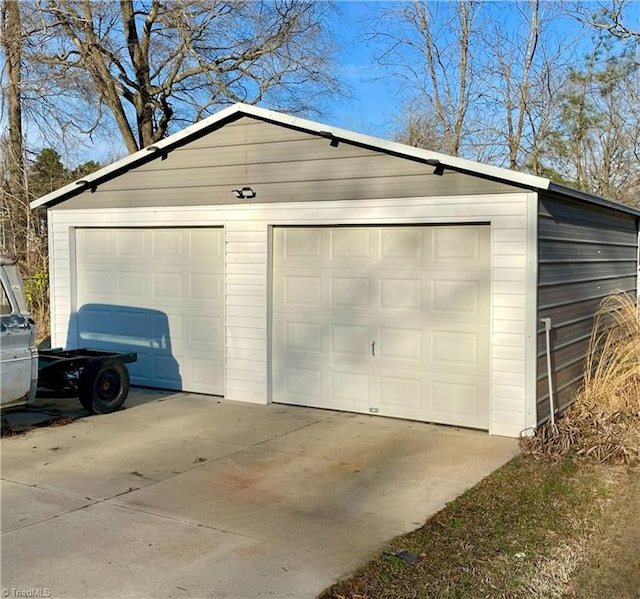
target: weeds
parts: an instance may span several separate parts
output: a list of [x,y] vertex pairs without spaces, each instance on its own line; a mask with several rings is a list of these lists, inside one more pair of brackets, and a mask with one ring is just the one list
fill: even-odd
[[604,299],[594,321],[585,368],[584,384],[574,403],[553,428],[549,423],[540,428],[534,436],[521,438],[521,446],[524,453],[535,455],[562,455],[571,454],[590,457],[600,462],[633,464],[640,461],[640,320],[635,299],[623,292],[617,292]]
[[36,341],[39,342],[46,338],[49,334],[50,325],[49,300],[49,278],[46,264],[39,264],[32,267],[29,271],[24,273],[24,287],[25,295],[30,312],[36,323],[37,337]]

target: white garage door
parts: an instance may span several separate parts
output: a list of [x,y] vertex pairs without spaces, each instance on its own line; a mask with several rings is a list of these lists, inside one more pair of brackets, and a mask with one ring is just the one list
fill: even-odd
[[285,227],[273,229],[273,399],[278,402],[406,418],[487,429],[489,417],[490,227],[474,226],[341,227]]
[[77,313],[75,326],[70,326],[70,335],[74,335],[77,346],[120,351],[137,351],[138,362],[129,366],[132,384],[223,395],[223,230],[216,228],[121,228],[81,228],[76,230]]

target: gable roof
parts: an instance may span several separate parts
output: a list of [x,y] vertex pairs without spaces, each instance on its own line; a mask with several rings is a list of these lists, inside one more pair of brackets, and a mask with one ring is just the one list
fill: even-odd
[[78,195],[89,189],[95,189],[98,185],[138,166],[167,155],[170,151],[244,116],[248,116],[278,125],[397,156],[473,176],[513,185],[519,188],[544,190],[570,198],[594,203],[640,216],[640,211],[635,209],[554,183],[550,179],[497,167],[385,140],[375,137],[333,127],[309,120],[246,104],[237,103],[135,153],[127,156],[95,172],[58,189],[29,203],[32,209],[43,206],[51,207]]

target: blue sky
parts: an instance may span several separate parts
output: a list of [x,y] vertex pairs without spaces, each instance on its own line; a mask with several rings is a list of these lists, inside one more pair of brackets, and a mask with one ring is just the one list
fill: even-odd
[[[401,0],[382,1],[350,0],[337,0],[342,18],[335,25],[334,33],[338,43],[342,48],[339,56],[340,74],[343,79],[352,89],[352,97],[347,101],[336,101],[332,103],[324,120],[329,124],[385,138],[391,138],[398,127],[398,120],[401,115],[401,109],[393,85],[383,81],[385,70],[375,62],[373,44],[364,39],[362,21],[368,18],[377,10],[383,10],[399,4]],[[489,0],[482,10],[499,12],[506,27],[512,26],[514,22],[509,15],[514,3],[503,0]],[[578,30],[578,24],[568,17],[556,20],[554,28],[557,35],[572,37]],[[579,44],[574,46],[572,50],[582,57],[592,48],[589,40],[585,39]],[[637,5],[640,16],[640,0],[634,0]],[[446,4],[449,0],[441,0],[440,4]],[[593,1],[594,9],[599,3]]]
[[[362,38],[363,29],[361,21],[371,14],[371,3],[355,0],[338,1],[342,19],[336,25],[335,33],[338,43],[342,48],[339,56],[340,64],[340,75],[351,88],[352,96],[346,101],[335,102],[327,118],[327,124],[381,137],[390,137],[393,129],[393,118],[398,109],[392,90],[380,79],[383,74],[379,66],[374,62],[372,45]],[[377,2],[378,6],[388,3]]]
[[394,125],[394,118],[398,113],[398,103],[393,91],[392,85],[384,81],[385,72],[374,60],[374,44],[365,39],[362,21],[370,17],[375,10],[381,10],[399,2],[352,0],[337,1],[342,18],[335,25],[334,34],[341,49],[339,53],[339,75],[351,89],[351,96],[346,100],[337,100],[333,102],[326,120],[328,124],[388,139],[393,135]]
[[[338,57],[339,65],[339,76],[350,89],[351,94],[348,100],[327,100],[323,116],[319,120],[331,125],[389,139],[398,128],[401,109],[395,89],[384,80],[385,70],[375,62],[373,45],[365,39],[362,21],[380,10],[399,5],[399,0],[392,2],[385,1],[337,0],[341,14],[332,25],[335,38],[340,50]],[[92,159],[109,162],[125,153],[118,140],[119,136],[115,134],[112,142],[104,141],[85,147],[75,147],[65,158],[65,162],[72,164]],[[513,26],[509,14],[512,4],[499,0],[491,0],[483,10],[498,11],[506,27]],[[556,28],[560,33],[569,35],[571,29],[576,30],[576,23],[565,18],[557,23]],[[583,55],[586,51],[576,47],[576,53]]]

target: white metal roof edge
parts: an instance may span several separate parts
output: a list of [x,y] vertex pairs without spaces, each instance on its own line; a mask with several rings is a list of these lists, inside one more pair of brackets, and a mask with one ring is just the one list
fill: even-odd
[[[236,116],[247,115],[263,120],[379,150],[399,156],[424,162],[428,160],[437,161],[446,168],[471,175],[514,184],[520,187],[554,191],[563,195],[573,196],[571,189],[552,183],[549,179],[446,155],[331,126],[251,105],[236,103],[170,136],[113,163],[95,172],[31,202],[30,207],[35,208],[53,203],[57,200],[63,201],[98,185],[101,181],[118,172],[123,172],[148,159],[151,151],[155,155],[160,156],[182,142],[198,136],[201,132]],[[603,203],[602,199],[584,193],[582,199]],[[617,203],[605,202],[612,207],[618,207]]]
[[161,150],[167,150],[186,138],[190,138],[202,130],[228,118],[241,111],[245,106],[241,104],[234,104],[172,135],[121,159],[86,176],[31,202],[29,206],[33,209],[50,203],[57,199],[63,198],[68,199],[64,196],[72,197],[93,186],[97,185],[101,180],[114,173],[131,167],[137,163],[149,158],[149,152],[153,151],[158,155],[162,154]]
[[253,106],[243,105],[243,111],[256,117],[346,141],[402,156],[423,161],[430,160],[438,160],[443,166],[467,173],[513,183],[522,186],[543,189],[547,189],[551,181],[545,178],[509,170],[443,154],[410,146],[355,132]]

